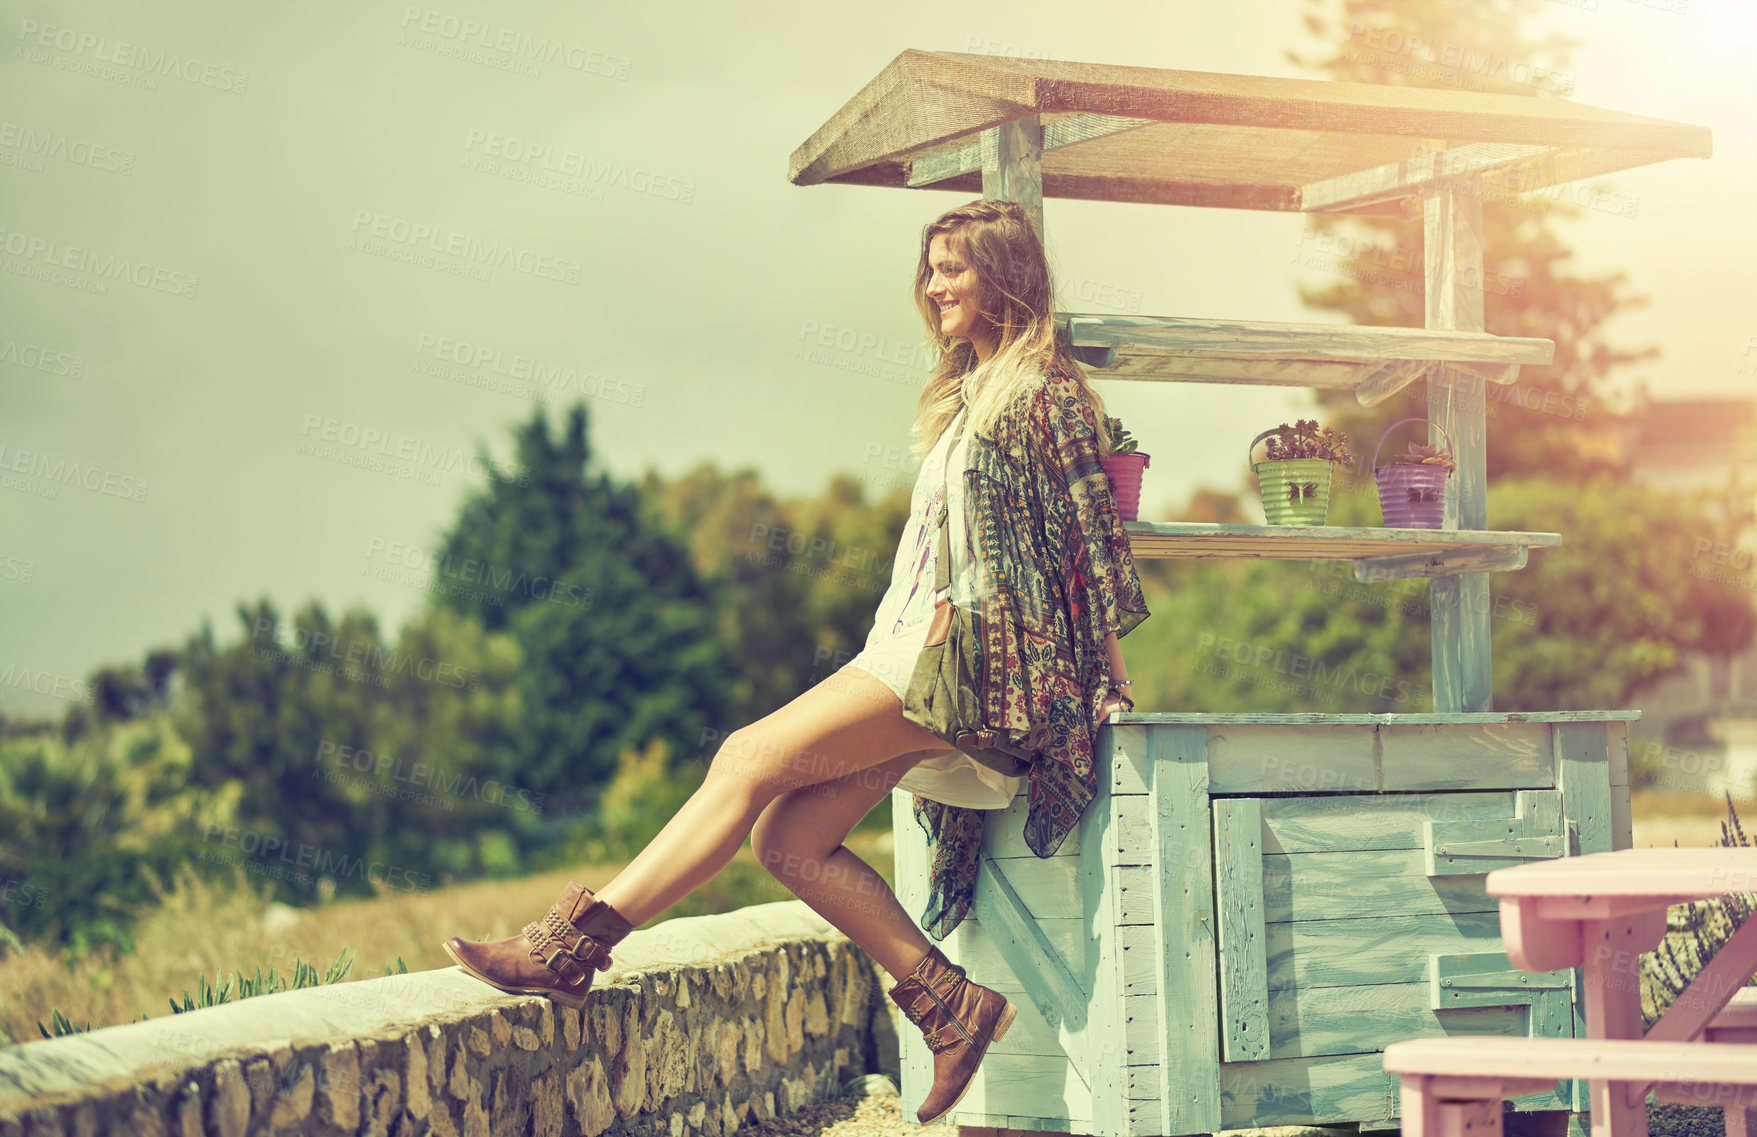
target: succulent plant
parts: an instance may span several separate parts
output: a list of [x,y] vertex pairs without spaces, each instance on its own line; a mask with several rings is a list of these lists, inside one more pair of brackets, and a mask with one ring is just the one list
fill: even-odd
[[1119,418],[1114,416],[1106,416],[1106,422],[1111,441],[1110,454],[1134,453],[1137,449],[1138,442],[1132,437]]
[[1326,428],[1320,430],[1315,420],[1300,419],[1292,426],[1282,422],[1274,435],[1267,440],[1268,460],[1316,458],[1347,464],[1353,461],[1346,434]]
[[1438,465],[1450,469],[1455,469],[1457,464],[1449,449],[1443,446],[1410,442],[1405,453],[1392,455],[1389,465]]

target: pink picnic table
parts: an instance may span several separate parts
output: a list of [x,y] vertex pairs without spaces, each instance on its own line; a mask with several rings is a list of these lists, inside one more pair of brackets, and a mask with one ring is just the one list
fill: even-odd
[[1757,1137],[1757,1002],[1742,990],[1757,969],[1757,917],[1747,920],[1647,1032],[1642,1031],[1639,955],[1654,948],[1664,936],[1668,906],[1735,892],[1757,892],[1757,849],[1628,849],[1547,860],[1487,873],[1485,891],[1499,898],[1504,951],[1516,968],[1534,973],[1579,966],[1587,1039],[1561,1039],[1455,1036],[1395,1042],[1384,1051],[1384,1069],[1400,1075],[1404,1137],[1493,1137],[1500,1132],[1501,1098],[1549,1090],[1561,1078],[1587,1079],[1592,1137],[1647,1137],[1645,1100],[1650,1089],[1664,1100],[1725,1106],[1728,1137]]

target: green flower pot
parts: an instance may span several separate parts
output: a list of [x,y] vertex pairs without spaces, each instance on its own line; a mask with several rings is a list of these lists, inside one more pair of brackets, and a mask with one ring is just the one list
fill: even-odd
[[[1331,460],[1318,458],[1253,461],[1267,524],[1320,526],[1325,524],[1335,465]],[[1257,436],[1249,448],[1252,453],[1257,444],[1276,432],[1270,429]]]

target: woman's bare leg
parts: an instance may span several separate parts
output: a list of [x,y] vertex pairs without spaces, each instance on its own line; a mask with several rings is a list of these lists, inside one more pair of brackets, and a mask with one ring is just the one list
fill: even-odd
[[882,876],[843,843],[849,833],[913,766],[935,752],[926,750],[906,754],[862,771],[813,786],[792,789],[776,797],[759,816],[750,835],[760,861],[778,879],[898,979],[914,971],[931,945]]
[[637,928],[709,880],[732,859],[768,803],[787,790],[840,778],[919,750],[937,754],[953,747],[901,716],[899,700],[891,689],[860,668],[844,668],[754,724],[733,732],[723,741],[704,782],[644,850],[596,894]]

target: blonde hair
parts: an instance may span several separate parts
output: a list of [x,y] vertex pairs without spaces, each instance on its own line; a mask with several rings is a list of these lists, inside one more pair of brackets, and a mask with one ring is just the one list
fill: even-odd
[[[998,415],[1024,387],[1037,379],[1042,363],[1053,362],[1072,376],[1088,397],[1098,418],[1101,453],[1109,453],[1111,443],[1103,401],[1072,354],[1066,335],[1056,330],[1053,280],[1042,244],[1023,207],[1016,202],[984,199],[948,211],[924,226],[913,294],[927,328],[926,342],[938,350],[939,360],[920,395],[911,432],[913,453],[926,454],[969,399],[964,434],[989,434]],[[944,234],[947,246],[973,269],[978,282],[977,315],[997,332],[996,349],[987,361],[979,361],[971,340],[942,333],[939,308],[926,293],[933,271],[928,260],[933,239]]]

